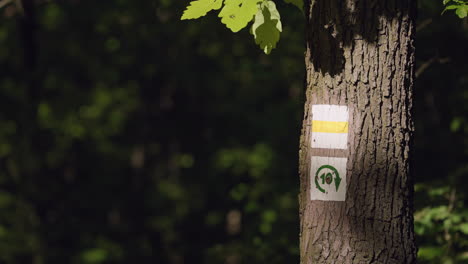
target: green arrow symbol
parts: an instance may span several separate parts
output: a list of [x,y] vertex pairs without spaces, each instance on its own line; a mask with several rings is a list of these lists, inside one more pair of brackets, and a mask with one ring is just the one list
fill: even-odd
[[339,172],[335,171],[336,172],[335,174],[336,176],[334,180],[335,180],[336,191],[338,191],[339,187],[340,184],[342,179],[340,178],[338,173]]

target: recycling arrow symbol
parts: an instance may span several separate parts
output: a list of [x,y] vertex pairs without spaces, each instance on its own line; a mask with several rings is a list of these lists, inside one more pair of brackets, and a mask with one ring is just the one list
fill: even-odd
[[322,186],[326,184],[330,185],[334,181],[335,186],[337,192],[338,190],[342,179],[340,177],[338,172],[333,166],[329,165],[322,165],[317,171],[315,175],[315,183],[316,187],[319,191],[328,194]]

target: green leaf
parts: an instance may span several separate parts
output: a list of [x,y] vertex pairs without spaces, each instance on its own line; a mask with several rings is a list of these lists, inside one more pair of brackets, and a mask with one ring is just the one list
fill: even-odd
[[457,8],[455,12],[458,16],[460,18],[465,18],[467,16],[468,6],[459,6],[459,8]]
[[278,41],[280,37],[280,32],[282,32],[282,26],[279,13],[274,2],[272,1],[264,1],[260,6],[260,8],[256,14],[254,22],[251,29],[251,33],[254,35],[255,41],[266,54],[269,54],[273,48],[275,48]]
[[[304,6],[303,0],[283,0],[287,3],[289,3],[295,5],[297,7],[302,11],[303,11],[303,4]],[[448,0],[444,0],[446,1]]]
[[443,0],[443,4],[445,5],[452,0]]
[[456,5],[450,5],[446,7],[445,10],[451,10],[456,9],[460,6]]
[[221,22],[234,32],[237,32],[243,28],[247,26],[247,25],[253,18],[258,9],[257,4],[260,1],[254,0],[226,0],[223,8],[220,12],[218,17],[222,17]]
[[458,8],[458,6],[456,5],[450,5],[448,6],[443,10],[441,14],[443,14],[448,10],[450,10]]
[[197,0],[191,2],[184,12],[181,18],[181,20],[191,19],[195,19],[206,15],[209,11],[214,10],[220,9],[223,1],[224,0]]

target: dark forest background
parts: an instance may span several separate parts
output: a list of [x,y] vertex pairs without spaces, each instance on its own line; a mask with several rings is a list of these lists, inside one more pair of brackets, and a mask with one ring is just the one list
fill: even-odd
[[[223,26],[214,13],[196,21],[179,21],[187,2],[171,0],[133,1],[127,0],[105,1],[70,0],[66,1],[23,0],[22,10],[15,2],[1,1],[0,18],[0,263],[48,264],[53,263],[157,263],[180,264],[184,263],[271,264],[298,263],[298,146],[304,99],[304,23],[301,13],[293,6],[277,2],[282,17],[284,28],[278,48],[267,56],[257,47],[247,29],[235,35]],[[416,46],[417,68],[414,117],[416,124],[414,151],[415,201],[415,221],[420,263],[468,263],[468,212],[467,205],[468,175],[468,21],[448,12],[441,16],[442,1],[420,0]]]

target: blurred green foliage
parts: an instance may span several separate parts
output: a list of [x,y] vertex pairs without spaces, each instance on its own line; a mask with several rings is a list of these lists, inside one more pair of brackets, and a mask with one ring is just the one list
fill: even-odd
[[[273,54],[267,56],[258,51],[247,32],[232,33],[211,16],[189,23],[178,20],[187,3],[170,0],[144,1],[118,0],[114,2],[74,0],[36,2],[24,0],[24,14],[13,2],[0,9],[0,263],[298,263],[298,222],[297,198],[299,182],[297,174],[298,143],[303,107],[304,60],[303,19],[295,7],[279,2],[283,23],[282,40]],[[417,46],[418,75],[416,88],[414,170],[416,178],[415,222],[421,263],[465,263],[468,254],[467,241],[466,188],[468,180],[468,82],[466,58],[467,21],[448,15],[440,16],[443,3],[420,1]]]
[[447,187],[449,186],[439,187],[429,184],[418,184],[415,186],[417,198],[424,201],[424,207],[420,208],[414,215],[415,221],[415,232],[419,236],[420,244],[418,255],[421,263],[440,263],[444,264],[463,263],[468,263],[468,209],[464,207],[463,199],[458,198],[457,189]]

